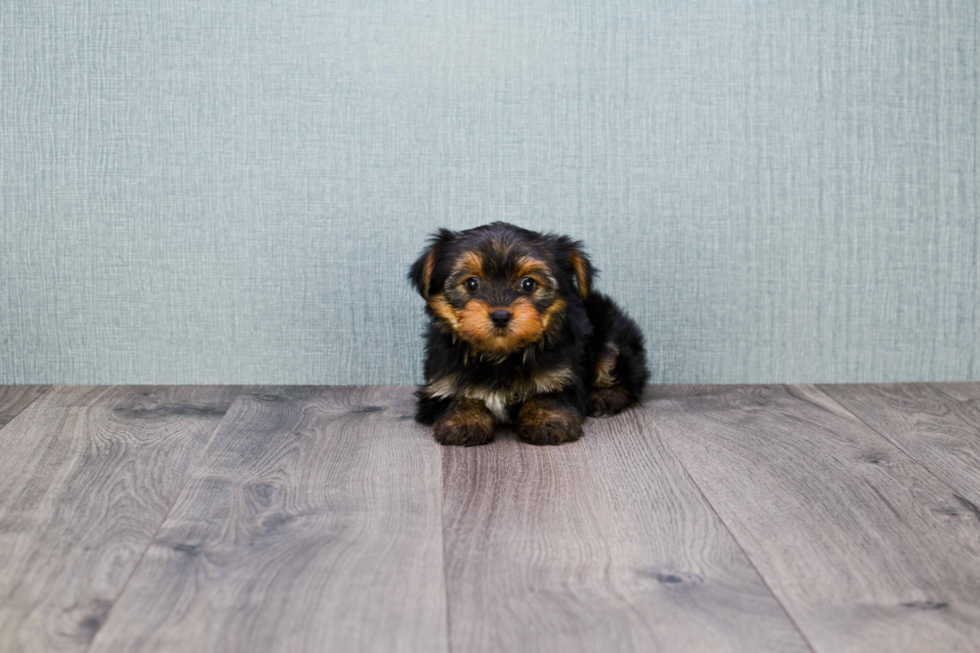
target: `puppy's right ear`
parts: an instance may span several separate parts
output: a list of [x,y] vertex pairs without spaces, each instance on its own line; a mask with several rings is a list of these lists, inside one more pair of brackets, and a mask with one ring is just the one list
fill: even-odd
[[408,279],[423,298],[428,299],[430,295],[432,275],[440,249],[446,244],[455,238],[458,234],[442,227],[430,237],[428,246],[411,267],[408,275]]

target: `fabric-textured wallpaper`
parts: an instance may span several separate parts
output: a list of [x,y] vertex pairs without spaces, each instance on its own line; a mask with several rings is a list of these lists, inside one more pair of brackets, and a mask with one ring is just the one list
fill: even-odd
[[438,226],[464,228],[499,219],[584,239],[602,273],[598,287],[619,299],[646,331],[656,382],[798,382],[980,379],[980,214],[978,210],[978,101],[980,97],[977,2],[960,0],[670,2],[571,0],[451,1],[39,0],[0,2],[0,383],[412,383],[420,378],[422,303],[403,278],[429,231]]

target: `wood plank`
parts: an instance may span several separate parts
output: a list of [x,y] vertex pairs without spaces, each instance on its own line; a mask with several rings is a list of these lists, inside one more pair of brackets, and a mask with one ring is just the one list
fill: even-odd
[[0,428],[7,424],[18,414],[34,401],[48,390],[49,386],[29,385],[5,385],[0,387]]
[[942,392],[960,401],[969,402],[972,406],[977,407],[980,402],[980,382],[946,382],[929,384],[939,389]]
[[810,642],[818,651],[975,651],[980,640],[980,521],[956,500],[953,490],[814,387],[662,387],[652,389],[645,405],[672,448]]
[[177,496],[190,471],[235,395],[234,388],[88,387],[54,387],[0,430],[0,651],[83,651],[91,640]]
[[249,389],[236,402],[93,645],[90,651],[213,651],[447,651],[446,609],[442,562],[441,511],[441,450],[424,429],[412,421],[412,388],[278,388]]
[[884,384],[880,385],[820,385],[819,389],[829,395],[861,420],[940,478],[957,492],[965,509],[980,505],[980,384]]
[[444,449],[444,527],[452,650],[458,651],[559,652],[588,651],[804,651],[809,647],[660,437],[647,414],[633,409],[613,418],[587,421],[583,440],[557,447],[534,447],[502,434],[490,446]]

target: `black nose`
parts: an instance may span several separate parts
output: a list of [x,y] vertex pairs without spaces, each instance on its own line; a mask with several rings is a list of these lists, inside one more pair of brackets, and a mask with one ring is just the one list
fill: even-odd
[[494,325],[498,327],[503,327],[507,325],[511,319],[512,315],[510,311],[504,310],[495,310],[490,313],[490,317]]

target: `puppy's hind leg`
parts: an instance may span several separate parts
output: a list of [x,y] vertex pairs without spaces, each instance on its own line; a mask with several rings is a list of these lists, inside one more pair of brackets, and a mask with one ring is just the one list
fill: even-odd
[[620,382],[615,373],[620,354],[619,348],[613,342],[607,342],[597,357],[594,370],[594,377],[589,391],[588,414],[595,417],[613,415],[619,412],[629,405],[637,401],[638,397]]
[[589,390],[588,415],[593,416],[603,416],[616,414],[631,404],[639,402],[649,374],[646,362],[646,355],[643,336],[636,323],[608,298],[600,296],[592,302],[587,302],[586,307],[596,328],[594,333],[596,354],[592,379]]

